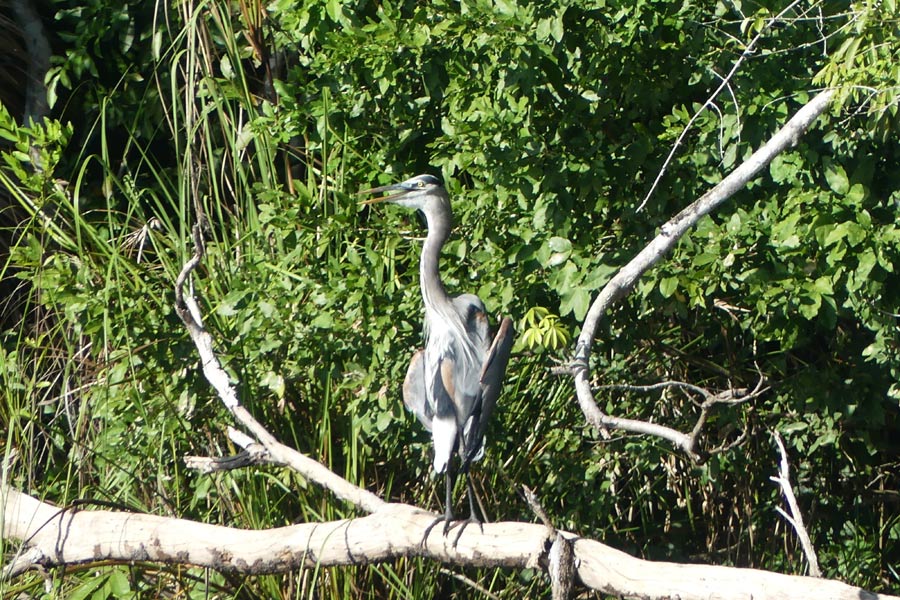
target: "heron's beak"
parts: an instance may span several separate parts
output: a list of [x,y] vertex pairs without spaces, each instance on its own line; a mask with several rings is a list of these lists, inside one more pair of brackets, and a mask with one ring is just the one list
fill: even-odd
[[[366,205],[375,203],[395,200],[405,195],[408,191],[399,184],[393,184],[364,190],[357,193],[357,195],[372,194],[385,194],[385,195],[362,201],[361,204],[366,204]],[[387,192],[398,192],[393,194]]]

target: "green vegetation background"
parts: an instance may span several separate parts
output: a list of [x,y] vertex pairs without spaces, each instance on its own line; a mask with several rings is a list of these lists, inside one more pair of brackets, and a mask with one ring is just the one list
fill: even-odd
[[[649,559],[739,565],[803,574],[805,565],[793,532],[774,510],[784,502],[770,478],[778,467],[770,431],[780,431],[788,444],[796,489],[825,575],[879,591],[900,587],[900,385],[898,171],[898,14],[894,3],[797,3],[772,22],[785,3],[600,0],[589,2],[299,0],[164,3],[52,0],[50,25],[57,51],[49,79],[54,119],[26,129],[0,109],[0,186],[8,197],[2,273],[6,288],[0,347],[0,438],[11,485],[56,503],[95,498],[158,514],[251,528],[344,517],[355,513],[284,469],[264,468],[205,476],[184,470],[184,455],[228,455],[227,414],[202,378],[191,343],[173,310],[173,281],[187,255],[198,202],[206,216],[209,253],[194,285],[221,358],[239,386],[242,402],[282,440],[386,498],[437,509],[440,487],[431,479],[428,436],[402,408],[398,384],[423,333],[416,264],[424,224],[396,208],[360,208],[353,192],[428,171],[446,180],[458,221],[441,266],[450,290],[479,293],[492,313],[514,316],[520,336],[485,458],[474,474],[491,519],[534,519],[516,492],[523,483],[536,489],[557,525]],[[772,134],[816,89],[840,85],[840,105],[719,212],[709,217],[603,321],[592,366],[598,384],[684,381],[714,390],[754,386],[762,372],[773,389],[753,403],[719,408],[709,421],[705,448],[746,440],[698,467],[659,440],[624,434],[605,442],[583,422],[569,378],[549,375],[549,368],[566,359],[592,296],[651,238],[665,220],[708,189]],[[429,561],[411,559],[383,565],[246,578],[179,567],[140,565],[51,572],[49,592],[38,574],[5,584],[1,594],[55,597],[384,598],[478,597],[479,593]],[[677,392],[596,391],[601,409],[690,431],[698,414],[694,399]],[[541,573],[471,570],[465,574],[500,597],[550,597]],[[684,127],[758,35],[727,87],[692,125],[644,210],[636,211]]]

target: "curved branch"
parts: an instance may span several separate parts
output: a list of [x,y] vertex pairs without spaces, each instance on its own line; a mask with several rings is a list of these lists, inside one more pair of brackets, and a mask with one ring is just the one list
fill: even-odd
[[213,351],[213,338],[203,325],[201,311],[193,295],[185,292],[185,286],[190,284],[192,272],[200,265],[204,252],[201,226],[195,225],[193,229],[194,253],[184,266],[175,284],[176,311],[187,329],[197,349],[204,375],[225,406],[239,423],[254,435],[265,450],[265,455],[257,455],[258,461],[290,467],[309,480],[332,492],[336,496],[367,512],[375,512],[384,506],[385,502],[377,495],[351,483],[318,462],[281,443],[273,436],[239,403],[237,392]]
[[656,237],[609,281],[593,302],[584,321],[576,346],[573,368],[577,398],[581,409],[590,423],[602,431],[616,424],[604,423],[607,418],[594,401],[590,383],[589,361],[592,343],[601,319],[607,310],[616,302],[630,292],[641,276],[664,257],[675,245],[701,218],[715,209],[741,189],[779,154],[796,143],[798,139],[828,107],[835,92],[830,89],[821,92],[800,109],[774,136],[717,185],[679,213],[660,228],[660,234]]
[[[383,562],[406,556],[420,556],[459,566],[531,568],[547,564],[551,538],[544,524],[509,522],[484,524],[484,531],[468,527],[455,545],[436,528],[422,545],[421,534],[433,521],[435,515],[405,504],[386,504],[370,516],[323,523],[310,523],[259,531],[244,530],[152,515],[98,510],[61,509],[14,490],[0,487],[3,503],[2,538],[26,539],[26,549],[8,565],[15,568],[6,575],[15,575],[30,567],[49,567],[105,561],[122,562],[143,561],[200,566],[245,574],[280,573],[298,569]],[[835,581],[729,567],[652,562],[638,559],[598,542],[564,533],[572,543],[577,578],[583,586],[612,595],[644,598],[719,599],[784,599],[829,598],[837,600],[900,600],[896,596],[878,595]]]

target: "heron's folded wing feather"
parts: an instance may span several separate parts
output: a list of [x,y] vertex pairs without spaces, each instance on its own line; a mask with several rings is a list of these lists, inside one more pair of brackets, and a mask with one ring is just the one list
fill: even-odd
[[501,322],[493,339],[482,368],[481,379],[482,386],[495,382],[501,382],[505,372],[514,338],[515,332],[512,321],[509,317],[504,317]]
[[507,317],[502,320],[492,341],[485,358],[480,377],[481,388],[475,411],[479,414],[474,421],[472,429],[468,434],[467,447],[469,451],[464,461],[469,462],[480,459],[483,453],[484,437],[502,387],[502,383],[507,366],[515,335],[513,324],[511,319]]
[[424,350],[419,349],[412,357],[403,385],[402,392],[404,403],[409,411],[413,412],[426,429],[432,431],[433,410],[427,401],[426,394]]

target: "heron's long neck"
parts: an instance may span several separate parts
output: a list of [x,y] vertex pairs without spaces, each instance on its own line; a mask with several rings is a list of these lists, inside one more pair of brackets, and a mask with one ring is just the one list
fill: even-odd
[[439,263],[441,250],[450,233],[450,224],[442,219],[433,219],[427,216],[428,232],[424,245],[420,262],[420,282],[424,303],[427,309],[436,309],[442,313],[444,309],[451,310],[451,300],[446,291],[441,280],[439,270]]
[[440,252],[450,233],[452,218],[449,214],[432,215],[426,212],[426,218],[428,222],[428,234],[425,241],[420,262],[420,283],[426,311],[426,337],[430,338],[436,332],[428,329],[428,323],[435,323],[441,333],[440,337],[453,351],[458,353],[454,358],[460,361],[459,373],[465,373],[474,368],[480,369],[476,349],[464,321],[464,317],[458,313],[444,287],[440,277],[439,268]]

